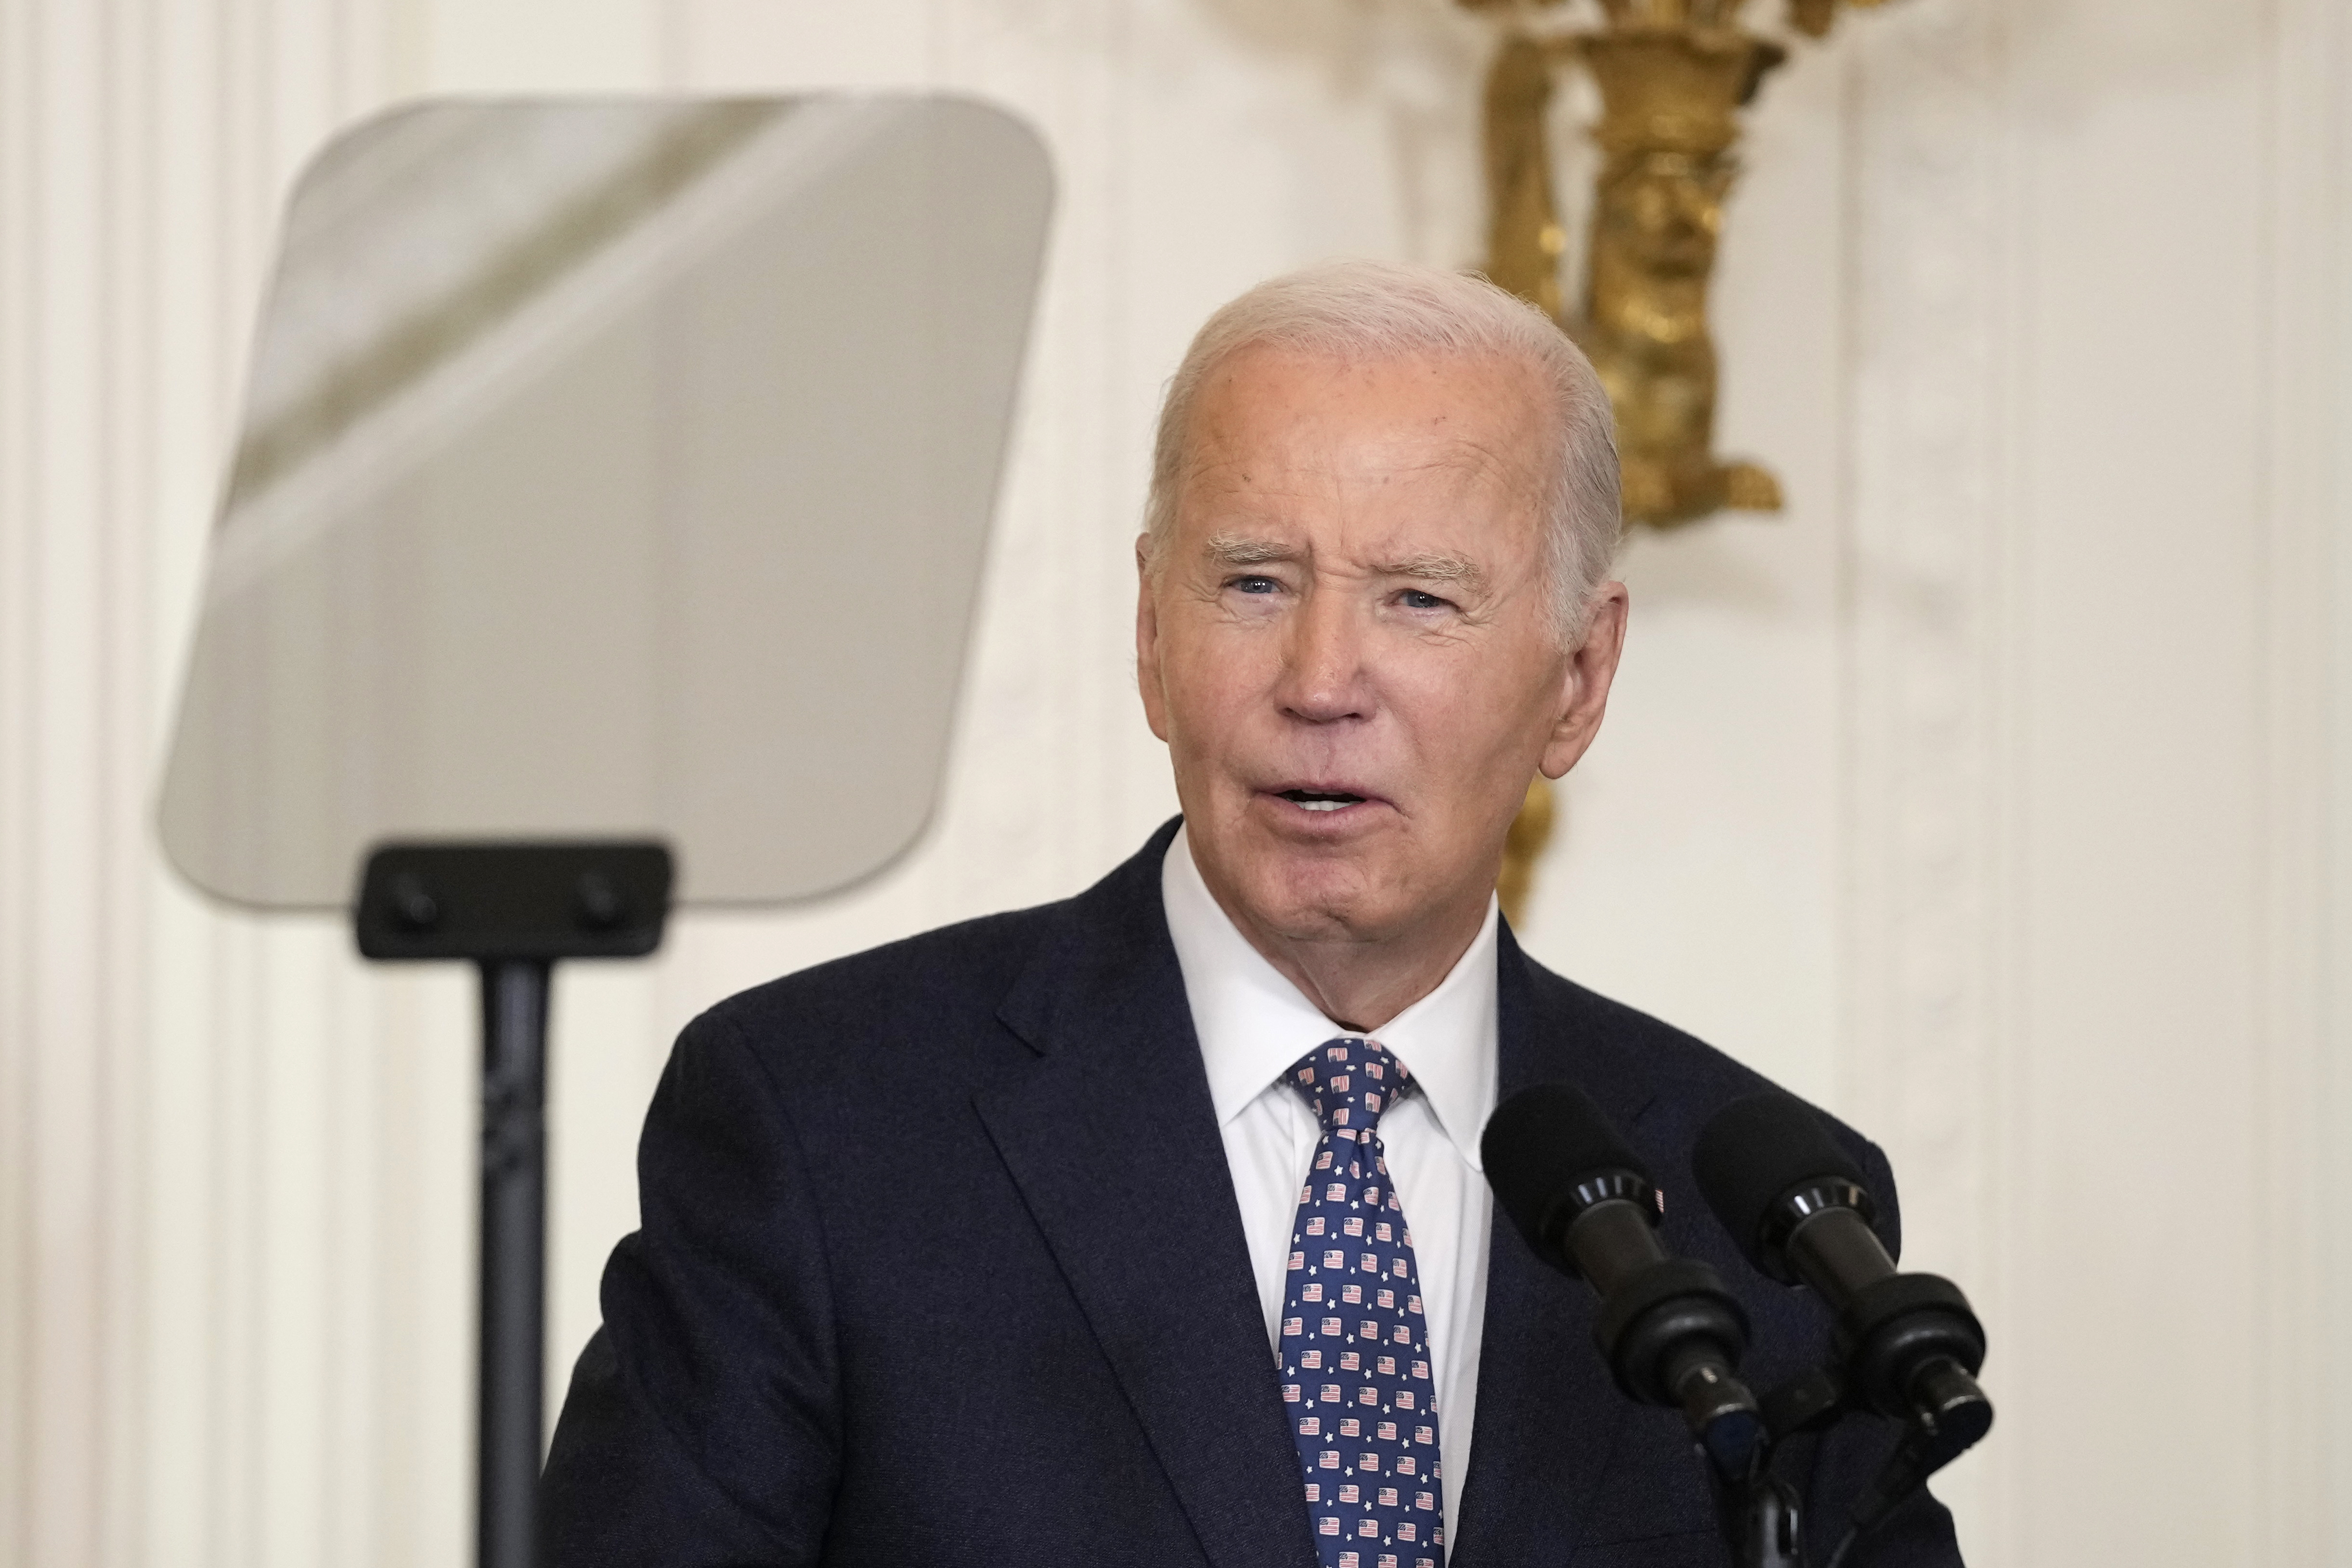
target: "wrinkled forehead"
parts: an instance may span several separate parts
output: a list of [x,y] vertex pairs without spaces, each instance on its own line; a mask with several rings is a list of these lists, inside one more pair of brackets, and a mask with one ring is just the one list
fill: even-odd
[[1551,393],[1536,366],[1513,357],[1426,354],[1344,357],[1256,346],[1231,356],[1206,377],[1186,432],[1179,514],[1291,501],[1379,500],[1387,493],[1435,496],[1532,514],[1543,509],[1559,460],[1559,432]]

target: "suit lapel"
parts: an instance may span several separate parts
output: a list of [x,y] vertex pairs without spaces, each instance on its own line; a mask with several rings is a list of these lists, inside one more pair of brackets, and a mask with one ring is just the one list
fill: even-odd
[[[1566,1561],[1630,1407],[1614,1386],[1591,1340],[1596,1304],[1589,1287],[1541,1263],[1498,1209],[1493,1218],[1474,1441],[1449,1563],[1460,1568]],[[1506,928],[1498,964],[1498,1097],[1538,1082],[1568,1081],[1585,1089],[1621,1128],[1631,1128],[1650,1100],[1644,1085],[1579,1032],[1573,1021],[1544,1006],[1526,959]]]
[[976,1097],[979,1113],[1080,1306],[1208,1558],[1220,1568],[1311,1568],[1317,1560],[1300,1490],[1297,1466],[1228,1168],[1160,897],[1160,868],[1172,823],[1137,857],[1073,904],[1059,938],[1038,955],[1011,992],[1001,1016],[1041,1057],[1025,1079]]

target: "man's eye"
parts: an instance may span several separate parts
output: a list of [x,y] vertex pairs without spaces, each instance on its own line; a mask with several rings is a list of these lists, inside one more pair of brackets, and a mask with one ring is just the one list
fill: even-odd
[[1417,610],[1427,610],[1445,607],[1448,602],[1436,595],[1423,591],[1408,589],[1402,592],[1402,601],[1405,607]]
[[1277,581],[1268,576],[1252,574],[1234,579],[1231,585],[1241,592],[1255,595],[1265,595],[1278,592],[1280,585]]

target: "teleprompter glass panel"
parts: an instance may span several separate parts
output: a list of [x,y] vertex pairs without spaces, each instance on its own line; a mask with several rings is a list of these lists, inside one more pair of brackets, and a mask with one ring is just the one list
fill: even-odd
[[341,136],[310,165],[289,201],[281,260],[260,329],[245,423],[223,501],[160,814],[166,852],[201,889],[270,909],[348,907],[366,848],[387,839],[656,837],[673,846],[683,902],[774,902],[841,888],[888,861],[918,834],[934,801],[1034,293],[1052,185],[1042,146],[1017,120],[967,100],[889,96],[714,100],[444,101],[401,108]]

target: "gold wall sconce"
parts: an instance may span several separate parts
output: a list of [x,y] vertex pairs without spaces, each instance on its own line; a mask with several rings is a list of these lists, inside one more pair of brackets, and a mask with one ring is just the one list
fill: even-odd
[[[1572,0],[1456,0],[1465,8],[1496,16],[1503,35],[1486,84],[1484,127],[1489,203],[1487,275],[1558,319],[1592,358],[1616,408],[1627,521],[1671,527],[1727,510],[1774,511],[1782,506],[1779,481],[1758,463],[1720,458],[1713,449],[1718,364],[1707,317],[1707,295],[1727,199],[1738,169],[1738,111],[1788,50],[1738,25],[1743,0],[1597,0],[1602,26],[1585,29],[1541,22],[1570,9]],[[1586,245],[1583,296],[1576,310],[1566,310],[1559,272],[1568,244],[1555,195],[1546,120],[1560,69],[1580,63],[1598,87],[1602,110],[1591,133],[1601,153]],[[1789,26],[1813,37],[1828,32],[1840,4],[1875,5],[1881,0],[1788,0]]]
[[[1558,320],[1593,361],[1615,409],[1626,521],[1667,528],[1727,510],[1779,511],[1783,499],[1778,479],[1758,462],[1723,459],[1713,449],[1718,363],[1707,315],[1707,297],[1727,199],[1738,171],[1738,115],[1788,49],[1740,26],[1743,0],[1595,0],[1601,26],[1581,27],[1558,19],[1584,0],[1455,0],[1462,7],[1496,16],[1502,35],[1484,88],[1484,151],[1488,198],[1487,275]],[[1561,71],[1576,64],[1590,71],[1602,105],[1591,134],[1601,153],[1586,239],[1582,300],[1568,310],[1559,274],[1569,243],[1557,202],[1549,135],[1549,113]],[[1519,921],[1556,815],[1550,784],[1538,775],[1508,834],[1497,891],[1508,919]],[[1788,26],[1812,38],[1828,34],[1841,5],[1876,5],[1882,0],[1785,0]]]

